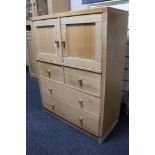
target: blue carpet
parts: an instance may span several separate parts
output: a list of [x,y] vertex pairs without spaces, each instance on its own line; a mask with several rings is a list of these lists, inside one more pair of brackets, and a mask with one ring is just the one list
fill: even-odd
[[27,86],[26,93],[27,102],[26,107],[27,111],[26,122],[27,127],[26,128],[27,132],[26,136],[27,140],[26,141],[27,155],[129,155],[129,122],[128,118],[125,114],[121,113],[119,122],[118,124],[103,144],[99,144],[93,139],[77,130],[73,128],[44,111],[42,110],[41,100],[39,92],[38,82],[30,78],[28,70],[27,69],[26,86]]

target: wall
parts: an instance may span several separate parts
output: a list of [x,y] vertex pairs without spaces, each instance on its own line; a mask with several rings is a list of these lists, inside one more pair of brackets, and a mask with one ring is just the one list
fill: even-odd
[[[71,4],[71,9],[72,11],[77,10],[88,9],[89,7],[89,5],[88,4],[84,4],[83,6],[82,1],[83,0],[70,0]],[[129,3],[127,3],[125,4],[111,5],[110,7],[118,8],[123,10],[127,10],[128,12],[129,8]]]
[[82,4],[82,0],[70,0],[71,5],[71,9],[72,11],[76,10],[80,10],[89,8],[89,5],[85,4],[85,5]]

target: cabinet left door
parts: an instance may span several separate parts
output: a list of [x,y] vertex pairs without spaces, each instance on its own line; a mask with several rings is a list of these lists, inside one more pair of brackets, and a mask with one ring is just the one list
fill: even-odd
[[60,44],[61,37],[60,28],[60,23],[59,19],[48,19],[50,20],[46,20],[34,21],[33,24],[34,35],[36,44],[37,52],[38,53],[37,56],[38,58],[43,59],[54,61],[62,62],[62,50]]

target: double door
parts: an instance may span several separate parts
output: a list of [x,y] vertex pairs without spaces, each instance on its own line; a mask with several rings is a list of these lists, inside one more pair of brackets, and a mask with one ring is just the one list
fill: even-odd
[[35,21],[33,22],[35,38],[37,49],[38,54],[38,58],[64,63],[70,65],[80,66],[88,68],[101,69],[101,64],[102,42],[102,15],[100,14],[96,14],[92,15],[77,16],[58,18],[45,20]]

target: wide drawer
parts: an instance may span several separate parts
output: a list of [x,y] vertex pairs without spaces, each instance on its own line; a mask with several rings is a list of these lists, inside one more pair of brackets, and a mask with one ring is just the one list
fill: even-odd
[[91,113],[95,114],[99,116],[100,110],[100,98],[96,97],[92,95],[90,95],[86,93],[81,92],[72,88],[70,88],[67,86],[42,78],[40,78],[40,82],[41,92],[47,95],[55,97],[63,101],[76,107]]
[[99,117],[94,116],[88,113],[81,111],[80,110],[73,107],[57,99],[52,97],[48,97],[47,95],[42,94],[43,102],[44,107],[63,118],[79,127],[97,136],[99,136],[98,135]]
[[100,96],[101,79],[101,74],[85,71],[77,69],[70,68],[68,67],[64,67],[65,80],[65,84],[75,87],[88,92],[89,93],[93,94],[97,96]]
[[52,79],[56,81],[63,82],[64,79],[63,76],[64,78],[63,73],[63,67],[59,65],[52,64],[43,62],[38,62],[39,71],[40,75],[46,78]]

